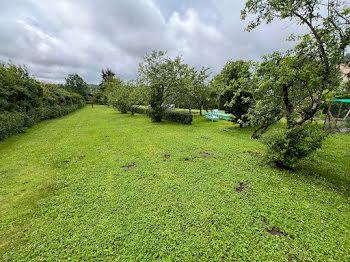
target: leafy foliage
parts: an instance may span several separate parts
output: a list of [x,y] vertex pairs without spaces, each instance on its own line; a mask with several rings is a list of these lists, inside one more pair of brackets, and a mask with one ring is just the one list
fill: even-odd
[[228,61],[222,70],[220,74],[216,76],[216,82],[221,83],[221,94],[219,97],[219,108],[223,108],[227,113],[233,114],[234,117],[233,120],[234,123],[239,123],[241,128],[245,123],[248,123],[249,121],[247,114],[252,102],[252,95],[250,89],[247,87],[251,87],[252,83],[251,78],[251,62],[239,60],[240,61]]
[[106,70],[102,69],[101,74],[102,81],[101,82],[99,86],[100,86],[100,90],[103,92],[105,91],[106,85],[108,82],[112,80],[115,76],[115,74],[111,69],[107,68]]
[[106,85],[105,94],[107,98],[108,104],[112,105],[117,108],[118,108],[119,111],[123,113],[127,113],[129,106],[129,96],[130,92],[124,81],[119,78],[114,78],[110,80],[106,83]]
[[264,22],[270,23],[275,19],[288,19],[308,28],[310,33],[299,37],[291,36],[290,40],[299,41],[295,48],[283,54],[275,52],[271,56],[266,56],[258,69],[255,77],[256,85],[254,92],[255,107],[251,111],[252,122],[261,123],[259,130],[265,130],[279,118],[283,116],[287,117],[287,125],[290,130],[313,118],[320,108],[324,97],[340,84],[340,77],[339,66],[344,60],[344,53],[350,42],[350,26],[349,7],[345,2],[332,0],[326,2],[319,0],[291,0],[287,1],[265,0],[248,0],[245,8],[242,12],[242,18],[246,19],[249,14],[255,15],[255,19],[248,25],[248,30],[252,30]]
[[[168,111],[165,109],[164,108],[163,119],[164,119],[171,122],[176,122],[181,123],[187,125],[191,125],[193,118],[192,114],[179,111]],[[143,114],[145,114],[149,116],[152,114],[152,108],[148,108],[144,106],[132,106],[132,110],[136,113]]]
[[208,101],[209,95],[210,95],[210,91],[209,87],[207,83],[207,79],[210,75],[206,72],[210,69],[203,67],[198,71],[193,68],[190,68],[187,70],[185,82],[185,88],[184,92],[177,92],[179,96],[178,100],[182,101],[187,99],[188,101],[189,113],[191,113],[191,109],[195,106],[200,109],[200,115],[202,115],[203,108]]
[[187,70],[187,65],[184,64],[179,56],[174,59],[167,57],[165,52],[159,51],[160,52],[153,51],[150,55],[146,55],[143,62],[139,66],[139,79],[142,84],[147,87],[147,99],[151,107],[149,114],[153,122],[159,122],[162,120],[164,112],[164,106],[178,95],[185,87],[185,78]]
[[192,114],[188,113],[172,111],[165,111],[163,117],[164,119],[168,121],[181,123],[187,125],[191,125],[193,117]]
[[67,91],[76,93],[82,95],[80,96],[85,96],[87,95],[89,91],[88,84],[77,74],[69,74],[67,78],[66,79],[65,88]]
[[4,139],[15,133],[23,132],[27,128],[42,120],[58,117],[69,113],[85,105],[83,99],[79,94],[69,92],[65,90],[63,85],[49,84],[43,84],[30,77],[26,68],[13,65],[8,65],[0,64],[0,71],[0,140]]
[[276,131],[266,135],[264,140],[268,147],[268,158],[277,164],[287,168],[292,168],[299,160],[304,158],[308,156],[314,152],[318,149],[322,147],[322,143],[325,139],[327,137],[327,133],[325,131],[321,130],[319,126],[303,125],[290,130],[280,131],[282,130]]

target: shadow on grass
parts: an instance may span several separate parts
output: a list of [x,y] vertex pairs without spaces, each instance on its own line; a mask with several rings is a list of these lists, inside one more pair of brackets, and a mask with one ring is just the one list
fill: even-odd
[[315,183],[324,185],[333,189],[346,196],[350,196],[350,180],[349,173],[347,176],[346,172],[341,167],[337,168],[333,167],[335,166],[326,165],[325,162],[321,163],[313,159],[302,160],[296,167],[295,170],[298,174]]

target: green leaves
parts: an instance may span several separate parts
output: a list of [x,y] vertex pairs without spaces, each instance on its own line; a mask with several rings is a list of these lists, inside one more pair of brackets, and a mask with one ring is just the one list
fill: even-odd
[[186,63],[185,65],[179,56],[173,59],[167,56],[165,52],[159,51],[154,51],[150,54],[145,56],[143,62],[139,65],[138,80],[146,89],[148,94],[146,96],[151,107],[150,114],[153,121],[157,122],[161,121],[164,110],[163,108],[168,104],[176,103],[184,104],[187,106],[192,103],[203,104],[209,95],[205,81],[208,77],[207,68],[203,68],[199,71],[189,67]]
[[266,136],[265,136],[264,140],[268,147],[268,154],[269,159],[280,165],[281,165],[287,168],[293,168],[298,161],[312,154],[318,149],[322,147],[322,144],[328,134],[322,130],[321,130],[319,126],[305,125],[283,132],[284,131],[272,132]]
[[[270,56],[265,57],[258,70],[256,77],[257,86],[254,91],[256,99],[264,101],[282,110],[288,121],[288,128],[292,128],[305,122],[313,117],[317,112],[322,102],[324,91],[330,92],[340,84],[339,66],[344,60],[344,52],[350,43],[350,28],[349,3],[341,1],[331,0],[326,3],[319,0],[248,0],[242,14],[242,19],[246,19],[249,14],[256,16],[247,27],[249,31],[264,22],[268,23],[275,19],[288,19],[299,23],[307,28],[311,32],[300,37],[291,36],[289,40],[300,41],[295,47],[284,54],[274,53]],[[252,112],[253,119],[256,114]],[[274,97],[269,96],[274,93]]]
[[67,78],[66,77],[65,89],[70,92],[74,92],[83,96],[86,96],[88,93],[88,86],[86,82],[77,74],[69,74]]

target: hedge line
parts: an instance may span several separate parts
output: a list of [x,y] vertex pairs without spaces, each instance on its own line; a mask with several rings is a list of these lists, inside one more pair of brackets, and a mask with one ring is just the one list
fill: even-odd
[[83,103],[79,104],[75,104],[70,106],[61,106],[57,105],[49,107],[45,107],[37,108],[33,110],[28,114],[17,112],[9,112],[5,111],[0,113],[0,140],[5,139],[14,134],[24,132],[26,128],[33,126],[36,123],[43,120],[55,118],[66,115],[82,107],[85,104]]
[[29,74],[25,68],[9,65],[0,64],[0,140],[5,139],[14,134],[22,132],[27,128],[32,126],[38,122],[46,119],[50,119],[66,115],[84,106],[85,103],[83,97],[75,93],[69,92],[63,89],[62,85],[48,84],[41,83],[30,77]]
[[[171,111],[165,111],[163,114],[163,119],[168,120],[166,121],[176,122],[188,125],[191,125],[193,118],[192,114],[187,113],[183,112]],[[149,110],[147,108],[134,106],[133,105],[132,109],[135,113],[144,114],[148,115]]]

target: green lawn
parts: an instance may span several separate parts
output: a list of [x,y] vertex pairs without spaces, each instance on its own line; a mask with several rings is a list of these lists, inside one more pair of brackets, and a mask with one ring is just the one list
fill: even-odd
[[267,165],[264,157],[265,147],[260,141],[249,139],[253,130],[246,128],[241,130],[224,121],[213,123],[195,115],[193,126],[187,126],[168,122],[152,123],[143,115],[123,115],[110,108],[97,106],[93,109],[87,107],[60,119],[41,122],[23,134],[16,135],[0,144],[0,261],[105,260],[114,260],[217,261],[350,261],[350,210],[349,195],[350,173],[350,136],[343,134],[335,135],[327,140],[323,149],[317,152],[312,158],[301,161],[294,172],[280,170]]

